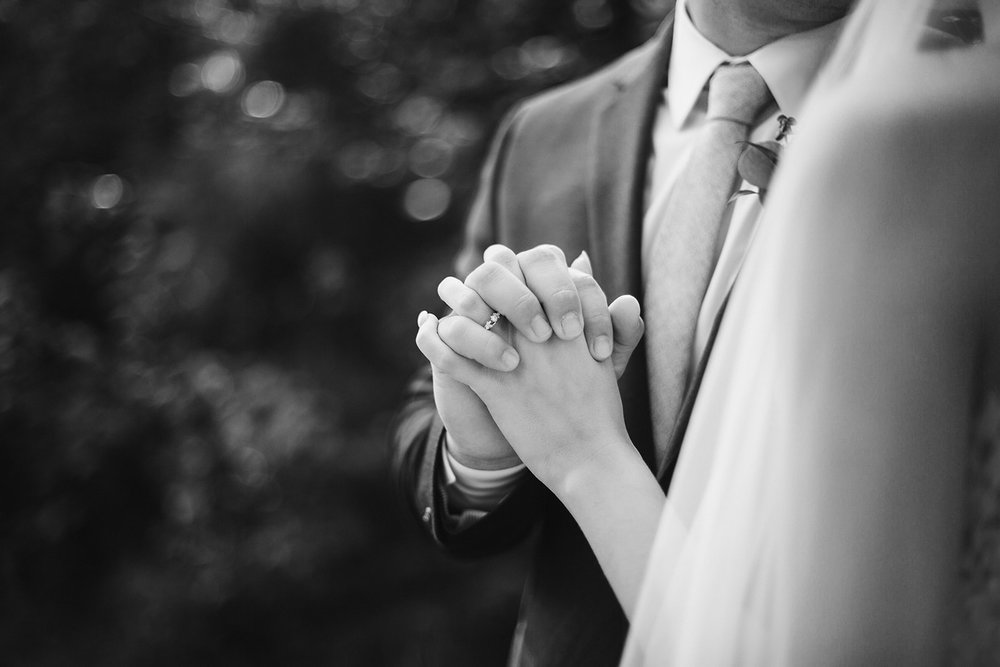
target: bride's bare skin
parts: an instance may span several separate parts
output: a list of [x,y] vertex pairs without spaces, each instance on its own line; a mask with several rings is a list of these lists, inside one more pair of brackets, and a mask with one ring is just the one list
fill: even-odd
[[[665,499],[659,484],[632,444],[625,427],[613,361],[594,361],[583,337],[567,341],[556,338],[538,344],[513,331],[511,341],[520,353],[520,365],[512,372],[497,372],[461,360],[456,353],[450,362],[436,356],[438,364],[444,363],[456,380],[471,387],[488,408],[495,421],[527,468],[561,500],[582,528],[627,615],[634,609],[643,572]],[[482,326],[464,317],[451,317],[438,321],[428,314],[421,327],[427,338],[433,331],[446,344],[462,337],[469,328]]]

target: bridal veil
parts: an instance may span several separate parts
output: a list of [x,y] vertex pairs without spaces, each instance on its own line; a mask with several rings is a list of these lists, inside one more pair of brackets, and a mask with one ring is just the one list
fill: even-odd
[[[974,48],[930,54],[917,51],[931,3],[927,0],[861,0],[798,125],[731,302],[699,395],[651,556],[622,665],[746,665],[939,664],[946,658],[954,611],[963,509],[964,450],[980,403],[969,387],[980,380],[983,330],[996,332],[983,304],[995,304],[1000,263],[984,247],[1000,248],[1000,48],[989,42],[996,29],[997,0],[982,0],[987,42]],[[996,373],[984,381],[997,390]]]

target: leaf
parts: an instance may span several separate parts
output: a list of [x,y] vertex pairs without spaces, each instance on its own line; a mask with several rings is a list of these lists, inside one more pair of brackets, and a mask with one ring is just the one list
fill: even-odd
[[747,195],[756,195],[760,196],[760,192],[753,190],[739,190],[732,195],[728,201],[726,205],[731,204],[736,201],[739,197]]
[[741,141],[737,144],[743,145],[745,150],[751,147],[765,155],[772,163],[776,165],[779,158],[779,154],[777,151],[766,145],[748,141]]

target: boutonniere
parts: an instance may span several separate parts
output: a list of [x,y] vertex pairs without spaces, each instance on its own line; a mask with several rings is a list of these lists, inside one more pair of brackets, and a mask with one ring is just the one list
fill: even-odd
[[779,160],[782,149],[787,143],[787,139],[796,123],[795,118],[784,115],[779,115],[777,121],[779,126],[774,140],[757,143],[748,141],[742,142],[743,148],[738,160],[737,166],[738,172],[741,178],[757,189],[751,190],[739,190],[733,195],[732,200],[744,195],[757,195],[763,204],[772,177]]

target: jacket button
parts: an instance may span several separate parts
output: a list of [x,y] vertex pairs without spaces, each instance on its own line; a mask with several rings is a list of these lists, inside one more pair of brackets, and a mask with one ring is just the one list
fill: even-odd
[[426,523],[430,523],[432,518],[432,510],[429,506],[424,509],[422,516],[422,521]]

